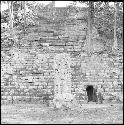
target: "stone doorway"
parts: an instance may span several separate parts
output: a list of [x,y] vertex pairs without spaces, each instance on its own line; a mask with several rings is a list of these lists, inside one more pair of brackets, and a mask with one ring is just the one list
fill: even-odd
[[93,85],[88,85],[86,88],[88,100],[88,102],[92,101],[93,102],[97,102],[97,97],[95,87],[94,89]]

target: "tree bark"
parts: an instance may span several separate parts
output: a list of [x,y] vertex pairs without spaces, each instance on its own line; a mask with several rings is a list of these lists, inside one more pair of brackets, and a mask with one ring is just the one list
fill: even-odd
[[90,9],[91,21],[91,29],[94,23],[94,2],[90,2]]
[[94,10],[94,2],[89,1],[89,5],[88,14],[88,32],[87,37],[88,35],[87,44],[88,53],[91,53],[92,51],[92,45],[91,41],[92,37],[92,25],[94,22],[94,12],[93,14]]
[[18,39],[17,38],[15,34],[14,28],[13,24],[14,20],[13,7],[13,1],[6,1],[8,2],[9,16],[10,21],[9,24],[10,30],[10,34],[13,39],[14,43],[14,46],[18,45],[17,44]]
[[25,29],[26,26],[26,12],[25,8],[26,10],[25,5],[25,0],[23,4],[24,4],[24,34],[25,36],[26,28]]
[[117,23],[116,19],[117,15],[117,5],[115,1],[114,3],[115,10],[114,19],[114,41],[112,49],[114,50],[115,49],[116,50],[118,45],[117,42],[116,29],[117,25],[116,27]]
[[52,9],[53,21],[54,19],[55,7],[55,1],[52,1]]
[[8,1],[9,16],[10,20],[9,24],[11,33],[13,32],[13,2],[11,1],[12,2]]

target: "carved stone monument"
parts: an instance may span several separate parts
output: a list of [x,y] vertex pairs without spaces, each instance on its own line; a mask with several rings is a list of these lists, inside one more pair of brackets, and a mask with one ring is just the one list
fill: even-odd
[[71,60],[69,54],[65,53],[60,53],[62,54],[57,54],[54,59],[54,85],[55,83],[54,91],[55,93],[54,100],[56,107],[60,108],[58,107],[60,107],[67,102],[71,101],[73,99],[73,95],[71,93],[71,67],[70,69]]

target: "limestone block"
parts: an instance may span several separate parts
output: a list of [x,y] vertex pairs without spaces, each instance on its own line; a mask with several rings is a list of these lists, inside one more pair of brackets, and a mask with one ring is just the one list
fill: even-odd
[[71,93],[75,92],[75,88],[71,88]]
[[66,46],[73,46],[75,44],[72,42],[68,42],[67,41]]
[[79,88],[75,88],[75,92],[79,93],[80,91],[80,89]]
[[119,75],[119,79],[123,80],[121,79],[123,79],[123,75]]
[[40,82],[38,81],[36,82],[34,82],[34,86],[40,85]]
[[7,100],[12,100],[12,97],[11,96],[7,96]]
[[44,77],[49,77],[49,75],[50,75],[48,71],[45,71],[44,73]]
[[110,88],[109,91],[110,92],[114,92],[114,88]]
[[49,85],[49,82],[47,88],[49,89],[53,89],[54,87],[55,86],[51,85],[51,82]]
[[2,101],[3,100],[6,100],[7,98],[7,96],[3,95],[5,96],[1,96]]
[[64,48],[57,47],[53,50],[55,50],[55,52],[59,52],[64,51]]
[[74,51],[80,52],[81,50],[81,48],[77,48],[79,47],[75,48],[74,47]]
[[105,88],[105,91],[108,92],[109,90],[109,88]]
[[82,92],[82,88],[79,88],[78,86],[78,92]]
[[77,50],[81,48],[81,46],[79,45],[75,45],[74,48],[74,50],[78,49]]
[[39,89],[43,89],[43,85],[39,85],[38,88]]
[[115,91],[113,92],[121,92],[121,87],[120,89],[118,88],[117,88],[113,90]]
[[70,46],[68,46],[66,47],[67,51],[74,51],[74,48]]
[[116,79],[114,79],[113,84],[114,86],[118,85],[118,80]]

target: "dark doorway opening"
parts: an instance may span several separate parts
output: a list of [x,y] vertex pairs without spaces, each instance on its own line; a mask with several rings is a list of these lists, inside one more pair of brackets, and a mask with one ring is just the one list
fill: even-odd
[[88,85],[86,89],[88,98],[88,102],[93,101],[93,102],[96,101],[95,97],[96,93],[95,90],[92,85]]
[[91,86],[87,86],[86,91],[87,91],[88,101],[89,103],[89,101],[93,101],[93,86],[89,85]]

